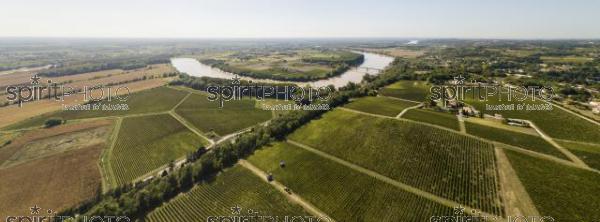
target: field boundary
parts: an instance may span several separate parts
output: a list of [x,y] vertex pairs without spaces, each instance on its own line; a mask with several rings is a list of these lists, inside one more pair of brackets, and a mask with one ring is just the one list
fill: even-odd
[[282,194],[286,196],[289,200],[299,205],[314,216],[321,217],[326,217],[331,219],[327,221],[335,221],[334,219],[319,209],[315,206],[298,195],[293,193],[289,193],[285,192],[286,186],[276,181],[267,181],[267,175],[265,172],[253,165],[249,162],[242,159],[238,161],[238,165],[242,166],[250,171],[262,180],[266,182],[272,186]]
[[408,111],[414,109],[419,108],[423,106],[423,104],[419,104],[411,107],[409,107],[401,111],[395,118],[401,118],[401,116],[402,116]]
[[585,168],[592,169],[575,155],[566,149],[556,142],[550,137],[543,132],[540,128],[535,125],[532,121],[526,120],[538,133],[541,137],[557,149],[566,156],[572,161],[576,164],[584,168]]
[[303,149],[347,167],[360,173],[364,174],[408,192],[435,202],[452,208],[462,206],[465,210],[466,213],[475,216],[486,216],[490,218],[495,217],[501,217],[500,215],[496,215],[485,212],[481,210],[477,211],[477,209],[467,206],[461,204],[445,198],[443,198],[433,194],[419,189],[390,178],[373,171],[326,153],[317,149],[301,143],[289,139],[285,141],[299,148]]
[[464,121],[465,121],[462,115],[463,114],[459,114],[458,116],[457,114],[458,125],[459,123],[459,128],[461,133],[465,133],[465,134],[467,133],[466,128]]
[[499,142],[478,137],[467,133],[463,133],[452,129],[428,123],[416,121],[408,119],[401,118],[397,118],[364,112],[346,108],[344,107],[338,107],[339,109],[360,114],[376,117],[390,119],[398,121],[403,121],[410,122],[423,125],[440,129],[448,131],[462,135],[493,144],[499,144],[506,147],[508,149],[514,150],[523,153],[528,154],[531,156],[548,160],[551,160],[565,165],[595,172],[596,173],[600,173],[600,171],[589,167],[582,167],[582,166],[570,161],[561,159],[556,157],[545,154],[540,153],[522,148]]
[[192,92],[188,92],[188,94],[181,99],[171,110],[170,108],[170,111],[174,111],[188,98],[192,95]]
[[551,161],[571,167],[573,167],[594,172],[595,173],[599,173],[600,175],[600,170],[598,170],[591,168],[586,168],[573,162],[563,159],[558,158],[550,155],[540,153],[511,145],[493,141],[492,142],[495,146],[499,146],[501,148],[515,151],[524,154],[541,159],[543,159]]
[[405,99],[394,97],[382,95],[377,94],[379,95],[376,96],[383,97],[391,99],[403,101],[417,103],[422,103],[419,101],[412,100],[406,99]]
[[215,141],[205,136],[201,131],[197,129],[192,125],[184,118],[180,116],[175,112],[173,111],[168,111],[170,112],[166,112],[170,115],[187,128],[191,131],[209,142],[211,146],[215,144]]
[[575,112],[569,109],[553,103],[551,102],[547,102],[551,104],[551,105],[563,110],[564,111],[568,112],[574,115],[586,120],[599,126],[600,126],[600,123],[594,120],[590,119],[590,118]]
[[504,205],[505,213],[508,216],[540,216],[540,215],[533,202],[509,161],[502,148],[498,147],[494,147],[496,159],[497,159],[497,166],[499,178],[500,191]]
[[[159,176],[165,171],[169,168],[170,163],[167,163],[152,170],[132,180],[132,182],[136,182],[143,181],[151,177],[155,176]],[[222,143],[234,137],[249,131],[253,127],[248,127],[248,128],[240,130],[222,137],[217,141],[211,140],[207,140],[210,144],[204,148],[208,151],[218,144]],[[183,156],[173,161],[174,163],[174,169],[178,169],[187,161],[187,157]],[[265,122],[260,124],[265,124],[270,121]],[[175,119],[177,117],[171,116]],[[188,128],[191,132],[193,130]]]
[[587,142],[577,141],[562,139],[553,139],[556,141],[570,143],[574,143],[578,144],[594,146],[599,146],[600,148],[600,143],[593,143]]
[[103,192],[106,192],[112,188],[117,186],[115,177],[110,161],[114,147],[118,138],[123,118],[117,118],[115,122],[115,127],[114,125],[113,131],[110,136],[111,142],[109,146],[105,149],[101,155],[100,164]]

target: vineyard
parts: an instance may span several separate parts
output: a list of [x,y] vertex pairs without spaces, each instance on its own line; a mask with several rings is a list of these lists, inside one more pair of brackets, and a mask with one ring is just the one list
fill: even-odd
[[[269,99],[265,99],[261,101],[256,100],[256,108],[259,109],[265,109],[265,107],[272,107],[279,106],[294,105],[296,101],[290,100],[283,100]],[[273,116],[274,117],[288,113],[291,110],[272,110]]]
[[197,186],[187,193],[180,196],[157,209],[148,215],[146,219],[150,222],[169,222],[208,221],[206,217],[227,216],[240,216],[232,214],[231,208],[238,206],[241,208],[241,215],[249,215],[247,211],[260,212],[256,215],[267,216],[300,216],[304,216],[308,215],[300,206],[290,203],[283,194],[280,193],[268,184],[241,166],[235,166],[217,176],[215,180]]
[[570,149],[568,150],[577,156],[589,166],[596,169],[600,170],[600,144],[580,143],[576,142],[566,141],[557,140],[558,143],[565,148]]
[[393,84],[380,89],[380,94],[387,96],[416,101],[422,101],[426,99],[427,95],[429,95],[430,86],[426,82],[420,81],[406,81],[402,80],[404,81],[399,81]]
[[486,126],[474,123],[465,122],[466,129],[469,134],[487,139],[496,141],[507,144],[550,155],[560,158],[568,160],[566,156],[551,144],[547,142],[541,137],[498,128]]
[[554,106],[551,110],[540,110],[536,111],[518,110],[494,111],[485,110],[486,104],[492,105],[503,104],[519,104],[523,103],[530,104],[543,104],[541,100],[520,102],[513,100],[512,102],[506,101],[498,101],[498,98],[494,97],[489,98],[489,101],[481,101],[466,96],[466,102],[473,106],[477,109],[487,114],[493,115],[497,113],[501,114],[505,117],[510,118],[525,119],[533,121],[538,126],[547,134],[551,137],[559,139],[596,143],[600,142],[600,127],[597,125],[568,112]]
[[463,204],[481,209],[486,212],[503,215],[503,207],[499,198],[494,151],[492,145],[479,140],[445,130],[405,121],[367,116],[342,110],[335,110],[324,114],[322,118],[302,127],[292,134],[289,138],[316,148],[325,152],[423,190]]
[[403,115],[402,114],[402,118],[408,119],[416,121],[428,123],[459,131],[459,126],[458,121],[456,116],[451,114],[421,109],[413,109],[408,111]]
[[417,103],[404,101],[383,97],[364,97],[353,101],[344,107],[364,112],[394,117],[407,108],[414,106],[419,104]]
[[198,94],[194,93],[189,97],[176,109],[176,113],[183,117],[197,128],[205,132],[213,131],[220,135],[226,135],[262,122],[269,120],[272,116],[271,111],[256,109],[254,100],[238,100],[225,102],[223,108],[218,108],[218,102],[213,102],[209,101],[206,95]]
[[158,115],[139,117],[132,117],[124,119],[114,148],[110,157],[111,166],[115,176],[116,183],[120,185],[127,183],[159,167],[184,156],[190,152],[194,151],[200,147],[209,143],[190,131],[171,116],[165,114],[163,115]]
[[546,215],[551,216],[557,221],[595,221],[600,218],[600,203],[598,194],[600,194],[600,186],[597,185],[600,180],[600,174],[590,171],[568,166],[550,161],[533,157],[510,150],[505,150],[506,154],[509,160],[537,208],[541,215]]
[[177,90],[164,87],[160,87],[143,91],[132,94],[128,97],[126,101],[120,101],[115,99],[110,102],[100,102],[103,104],[110,104],[114,105],[121,104],[127,104],[129,110],[123,111],[102,110],[64,111],[41,115],[16,124],[9,127],[9,129],[15,129],[39,126],[43,125],[48,118],[56,117],[68,120],[90,118],[110,116],[117,116],[133,114],[160,112],[168,111],[184,98],[187,92]]
[[[264,147],[247,159],[254,165],[266,172],[272,172],[275,180],[280,182],[287,186],[295,193],[299,195],[338,221],[429,221],[430,216],[439,215],[452,215],[452,208],[433,202],[386,183],[320,156],[287,143],[277,143],[271,146]],[[282,159],[286,163],[284,169],[278,165]]]

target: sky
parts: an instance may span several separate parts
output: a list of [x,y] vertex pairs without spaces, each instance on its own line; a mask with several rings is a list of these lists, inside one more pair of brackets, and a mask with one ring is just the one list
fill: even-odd
[[411,1],[397,0],[198,0],[20,0],[0,0],[0,37],[115,37],[144,38],[335,38],[362,37],[399,38],[512,38],[538,39],[571,38],[600,38],[600,1],[594,0],[418,0]]

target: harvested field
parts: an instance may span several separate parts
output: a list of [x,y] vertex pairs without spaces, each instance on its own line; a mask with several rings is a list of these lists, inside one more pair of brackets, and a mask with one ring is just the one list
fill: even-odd
[[[12,143],[0,149],[0,167],[9,162],[13,163],[22,161],[49,155],[67,150],[90,146],[105,140],[91,137],[87,134],[102,136],[109,129],[94,130],[100,128],[108,128],[112,122],[111,120],[98,121],[81,123],[64,125],[46,129],[31,130],[12,140]],[[89,141],[74,138],[72,134],[79,134],[89,136],[85,138]],[[54,145],[61,145],[57,147]],[[37,152],[42,152],[41,154]]]
[[30,215],[30,207],[37,205],[45,210],[50,209],[57,211],[73,206],[84,200],[92,198],[101,190],[101,178],[97,163],[104,144],[97,144],[97,145],[69,151],[56,155],[30,161],[26,163],[0,170],[0,191],[0,218],[4,218],[9,215]]

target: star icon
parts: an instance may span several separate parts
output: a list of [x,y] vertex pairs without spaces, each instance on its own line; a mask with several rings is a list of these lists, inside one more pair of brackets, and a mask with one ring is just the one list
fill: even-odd
[[457,76],[459,77],[454,77],[455,83],[461,85],[465,84],[464,83],[465,78],[461,75]]
[[241,79],[237,74],[231,79],[233,79],[232,84],[234,84],[239,85],[240,83],[240,79]]
[[242,208],[237,205],[235,207],[231,207],[232,213],[233,214],[241,214],[241,212]]
[[454,214],[459,215],[465,214],[464,213],[465,208],[461,205],[457,206],[459,207],[454,207]]
[[34,75],[30,78],[31,80],[32,85],[36,85],[39,84],[39,80],[41,79],[37,74],[35,75]]
[[39,214],[41,209],[41,208],[36,205],[30,208],[31,212],[31,214]]

